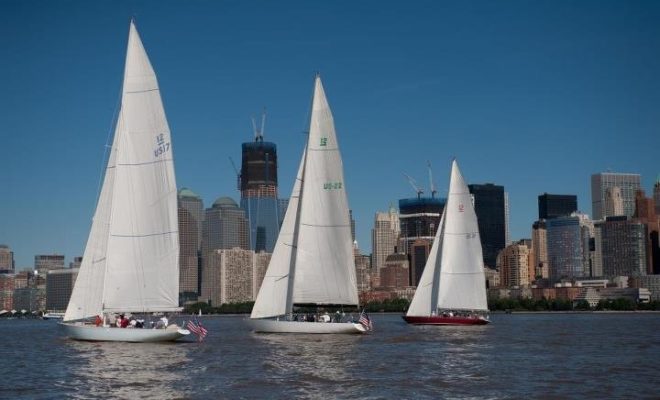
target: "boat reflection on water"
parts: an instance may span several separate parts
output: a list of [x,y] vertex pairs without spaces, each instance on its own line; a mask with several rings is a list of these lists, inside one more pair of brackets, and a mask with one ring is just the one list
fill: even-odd
[[276,376],[287,387],[291,387],[292,392],[286,394],[295,397],[326,399],[328,394],[323,388],[336,383],[337,390],[332,393],[341,397],[353,397],[358,395],[358,388],[350,383],[354,378],[355,369],[365,368],[359,362],[356,356],[358,345],[365,337],[349,335],[253,334],[265,344],[268,350],[263,364],[272,376]]
[[190,386],[183,372],[189,360],[190,345],[185,343],[146,343],[142,344],[118,342],[85,342],[68,340],[63,342],[72,349],[71,357],[77,359],[68,364],[74,366],[70,373],[78,383],[76,392],[70,394],[74,398],[183,398]]

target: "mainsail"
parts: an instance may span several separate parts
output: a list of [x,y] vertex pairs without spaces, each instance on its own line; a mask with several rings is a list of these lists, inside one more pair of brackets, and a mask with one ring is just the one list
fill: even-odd
[[[343,172],[343,167],[332,116],[320,78],[316,76],[315,86],[307,145],[302,159],[293,193],[276,246],[252,314],[252,318],[262,318],[282,315],[291,311],[293,303],[318,304],[336,304],[357,305],[358,301],[354,261],[351,238],[348,203]],[[275,298],[278,304],[266,304]]]
[[416,293],[407,314],[409,316],[428,316],[437,309],[488,311],[487,305],[482,253],[476,215],[468,188],[454,159],[452,166],[448,198],[439,228]]
[[116,125],[111,152],[101,192],[80,270],[65,317],[67,321],[93,316],[105,311],[122,311],[143,312],[176,310],[178,305],[178,261],[179,255],[176,186],[171,138],[161,99],[156,77],[133,22],[131,22],[125,68],[121,106]]

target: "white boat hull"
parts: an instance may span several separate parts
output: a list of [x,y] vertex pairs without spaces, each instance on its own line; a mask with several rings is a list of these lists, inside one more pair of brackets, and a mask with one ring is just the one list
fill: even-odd
[[268,333],[294,333],[317,334],[359,334],[368,332],[362,324],[349,322],[311,322],[289,321],[280,321],[268,319],[250,319],[249,322],[255,332]]
[[187,335],[191,332],[180,328],[174,324],[170,325],[165,329],[126,328],[95,326],[88,324],[72,323],[59,323],[64,328],[66,335],[72,339],[87,341],[109,341],[132,342],[161,342],[174,341]]

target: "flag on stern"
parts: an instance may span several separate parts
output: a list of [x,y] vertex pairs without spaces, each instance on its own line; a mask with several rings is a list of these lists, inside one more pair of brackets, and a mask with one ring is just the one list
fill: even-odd
[[188,321],[187,326],[188,329],[192,332],[198,337],[198,341],[200,342],[204,339],[208,332],[208,330],[202,326],[203,325],[199,322]]
[[359,321],[357,321],[361,324],[369,331],[373,329],[373,325],[370,319],[365,310],[364,308],[360,314]]

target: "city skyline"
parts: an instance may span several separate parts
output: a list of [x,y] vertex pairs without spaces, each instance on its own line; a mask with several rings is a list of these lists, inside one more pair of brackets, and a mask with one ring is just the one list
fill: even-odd
[[121,83],[129,18],[133,15],[157,73],[172,134],[178,185],[199,193],[207,208],[218,197],[240,198],[229,157],[238,159],[241,143],[251,140],[250,116],[265,106],[269,113],[264,138],[278,145],[280,198],[289,196],[304,140],[314,73],[321,71],[333,110],[345,166],[348,196],[360,248],[370,253],[373,216],[401,199],[416,196],[401,173],[411,174],[428,191],[426,160],[431,160],[438,196],[444,197],[452,155],[460,161],[469,184],[501,184],[509,195],[511,240],[528,237],[537,215],[537,196],[543,193],[576,194],[582,212],[592,215],[589,176],[606,171],[641,174],[641,186],[649,196],[660,168],[655,154],[660,146],[660,50],[660,4],[641,2],[572,3],[568,2],[450,4],[421,1],[412,5],[379,2],[319,4],[293,2],[287,7],[266,2],[220,3],[135,2],[103,3],[72,2],[64,4],[9,1],[0,3],[0,49],[11,57],[0,68],[2,121],[0,155],[0,242],[12,248],[17,270],[30,267],[36,254],[65,254],[68,261],[82,254],[87,239]]

